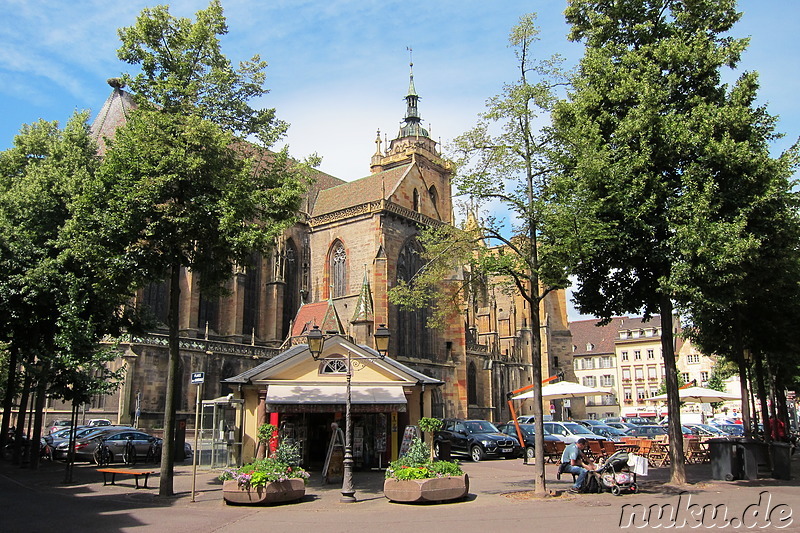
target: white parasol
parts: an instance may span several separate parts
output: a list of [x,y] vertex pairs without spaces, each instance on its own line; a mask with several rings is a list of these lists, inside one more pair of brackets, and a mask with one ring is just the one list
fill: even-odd
[[[681,401],[693,403],[708,403],[735,400],[741,400],[741,396],[703,387],[694,386],[678,390]],[[649,401],[667,401],[667,394],[663,394],[646,399]]]
[[[606,395],[612,393],[581,385],[577,383],[565,381],[561,381],[556,383],[544,385],[541,390],[543,399],[550,400],[572,398],[601,395]],[[513,397],[513,399],[524,399],[533,398],[533,390],[530,390]]]

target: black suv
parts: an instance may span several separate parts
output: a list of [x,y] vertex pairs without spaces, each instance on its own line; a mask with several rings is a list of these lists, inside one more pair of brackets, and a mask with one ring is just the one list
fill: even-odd
[[434,436],[434,451],[438,457],[440,449],[448,444],[452,453],[468,455],[474,461],[479,461],[489,456],[514,458],[521,456],[522,450],[518,440],[514,437],[500,432],[492,423],[484,420],[444,419],[442,429],[436,432]]

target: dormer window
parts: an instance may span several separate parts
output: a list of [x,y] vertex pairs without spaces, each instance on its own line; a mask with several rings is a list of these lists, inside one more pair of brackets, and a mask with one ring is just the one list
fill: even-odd
[[586,344],[586,352],[591,351],[594,349],[594,345],[592,343],[588,342]]

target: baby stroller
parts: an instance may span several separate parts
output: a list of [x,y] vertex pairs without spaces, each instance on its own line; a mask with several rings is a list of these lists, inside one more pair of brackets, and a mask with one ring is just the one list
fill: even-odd
[[623,490],[632,493],[636,493],[638,489],[636,482],[636,474],[628,469],[628,463],[629,455],[627,451],[618,451],[609,457],[603,465],[595,471],[599,477],[601,489],[608,490],[615,495],[620,495]]

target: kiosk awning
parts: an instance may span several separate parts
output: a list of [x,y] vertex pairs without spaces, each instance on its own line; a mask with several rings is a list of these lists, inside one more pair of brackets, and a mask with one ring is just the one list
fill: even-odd
[[[265,404],[273,406],[278,411],[296,410],[307,411],[326,411],[331,409],[320,408],[324,406],[343,406],[346,402],[346,385],[280,385],[270,384],[267,391]],[[353,406],[386,406],[388,410],[404,410],[407,403],[403,387],[399,385],[351,385],[351,402]],[[293,408],[285,409],[290,406],[301,406],[306,408]]]

